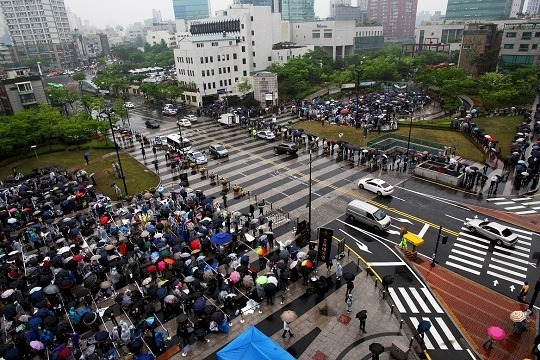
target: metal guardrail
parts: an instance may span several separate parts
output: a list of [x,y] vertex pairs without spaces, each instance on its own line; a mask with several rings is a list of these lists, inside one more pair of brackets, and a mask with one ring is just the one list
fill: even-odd
[[[430,151],[444,149],[444,144],[428,141],[422,139],[410,138],[410,142],[408,137],[396,134],[387,134],[372,140],[368,141],[367,145],[370,147],[381,150],[386,150],[397,146],[407,148],[407,143],[411,143],[410,144],[411,149],[414,146],[415,149],[419,151]],[[388,142],[388,144],[384,144],[384,142]]]

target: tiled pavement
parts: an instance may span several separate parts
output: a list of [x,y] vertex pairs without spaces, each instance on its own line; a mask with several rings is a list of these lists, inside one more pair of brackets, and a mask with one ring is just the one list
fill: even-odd
[[[431,267],[430,262],[421,260],[414,264],[443,304],[450,315],[460,328],[476,351],[485,359],[503,360],[520,359],[532,357],[531,352],[535,335],[535,314],[527,324],[528,330],[518,335],[513,333],[513,322],[509,319],[510,312],[517,310],[527,310],[527,305],[503,296],[439,266]],[[482,348],[482,343],[487,337],[487,328],[494,325],[503,328],[507,333],[506,339],[495,343],[493,349]]]

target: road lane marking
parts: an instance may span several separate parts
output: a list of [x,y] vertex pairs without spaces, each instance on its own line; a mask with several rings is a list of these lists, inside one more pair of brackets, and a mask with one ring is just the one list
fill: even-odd
[[488,264],[488,267],[493,269],[502,271],[508,273],[508,274],[520,277],[526,277],[526,274],[524,274],[511,270],[508,269],[494,264]]
[[418,234],[418,237],[423,238],[425,234],[429,228],[429,225],[428,224],[424,224],[424,225],[421,230]]
[[437,313],[444,313],[444,311],[428,289],[426,288],[421,288],[422,293],[423,292],[425,297],[430,303]]
[[[535,234],[533,232],[521,229],[512,227],[507,227],[514,232],[518,232],[522,233],[526,235],[531,235]],[[530,237],[529,239],[531,239]]]
[[[433,337],[437,343],[440,349],[444,350],[448,350],[448,348],[445,343],[444,341],[436,329],[432,324],[431,328],[428,331]],[[423,317],[423,320],[427,321],[431,321],[430,320],[428,317]]]
[[503,264],[507,266],[515,268],[519,270],[527,272],[527,267],[525,267],[508,262],[503,260],[492,257],[491,260],[498,263]]
[[497,279],[501,279],[520,285],[522,285],[525,278],[521,280],[518,280],[511,278],[505,276],[491,271],[487,271],[487,274],[496,277]]
[[533,202],[522,203],[525,205],[535,205],[540,204],[540,201],[531,201]]
[[493,255],[496,256],[512,260],[515,262],[526,264],[529,264],[528,259],[523,259],[517,258],[513,256],[496,251]]
[[369,262],[369,264],[371,267],[375,267],[375,266],[379,267],[390,266],[398,266],[406,264],[402,261],[400,262]]
[[511,211],[509,210],[525,209],[526,207],[527,206],[520,205],[519,206],[507,207],[503,208],[506,210]]
[[503,197],[499,197],[497,198],[493,198],[485,199],[489,202],[496,201],[506,200],[507,199]]
[[398,287],[398,289],[400,292],[405,301],[408,305],[411,310],[412,313],[419,313],[418,309],[413,302],[411,298],[404,287]]
[[473,270],[455,263],[447,261],[446,260],[445,264],[462,270],[465,271],[472,273],[476,275],[480,275],[480,272],[476,270]]
[[526,198],[516,198],[512,200],[518,202],[532,200],[532,198],[528,197],[524,197]]
[[484,261],[485,259],[485,258],[473,255],[459,250],[457,250],[453,248],[452,250],[451,248],[451,252],[453,252],[463,256],[469,257],[473,259],[475,259],[479,261]]
[[462,348],[444,321],[445,320],[440,317],[434,318],[454,348],[456,350],[463,350]]
[[448,258],[454,260],[461,262],[465,264],[480,268],[480,270],[483,266],[482,264],[476,263],[475,262],[464,259],[461,258],[453,255],[449,255]]
[[431,313],[431,311],[420,295],[417,289],[415,288],[409,288],[411,293],[418,303],[422,309],[424,313]]
[[537,213],[537,211],[533,210],[526,210],[528,211],[523,211],[517,212],[514,214],[520,215],[524,215]]
[[516,204],[512,201],[502,201],[504,202],[499,202],[493,203],[496,205],[503,205]]
[[465,239],[458,237],[457,240],[464,243],[480,248],[488,250],[487,249],[490,247],[487,245],[481,244],[477,242]]
[[478,254],[482,255],[486,255],[488,253],[485,251],[483,251],[473,248],[467,246],[459,243],[455,243],[454,245],[455,247],[459,247],[466,250],[477,253]]
[[[425,345],[427,349],[432,350],[434,350],[435,349],[431,342],[427,336],[424,336],[423,340]],[[419,324],[419,321],[414,317],[410,317],[410,320],[413,325],[414,329],[417,329]]]
[[394,288],[389,288],[389,291],[393,301],[398,309],[399,312],[401,313],[405,313],[407,312],[401,301],[395,291]]
[[504,253],[510,254],[514,254],[518,256],[524,257],[528,259],[529,258],[529,254],[525,254],[517,251],[510,250],[506,248],[501,247],[497,245],[496,244],[495,249],[500,251]]

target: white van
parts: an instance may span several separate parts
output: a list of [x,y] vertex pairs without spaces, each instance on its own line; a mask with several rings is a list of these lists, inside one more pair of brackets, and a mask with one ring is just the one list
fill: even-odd
[[376,231],[384,230],[388,229],[391,224],[391,218],[383,211],[377,207],[360,200],[352,200],[348,205],[346,211],[349,220],[355,220],[370,226]]

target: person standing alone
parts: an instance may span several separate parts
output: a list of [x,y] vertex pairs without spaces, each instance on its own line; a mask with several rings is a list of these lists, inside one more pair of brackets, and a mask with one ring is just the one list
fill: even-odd
[[291,333],[289,323],[284,321],[283,325],[283,329],[284,331],[282,335],[282,338],[286,338],[286,333],[288,332],[290,336],[290,337],[294,337],[294,334]]

